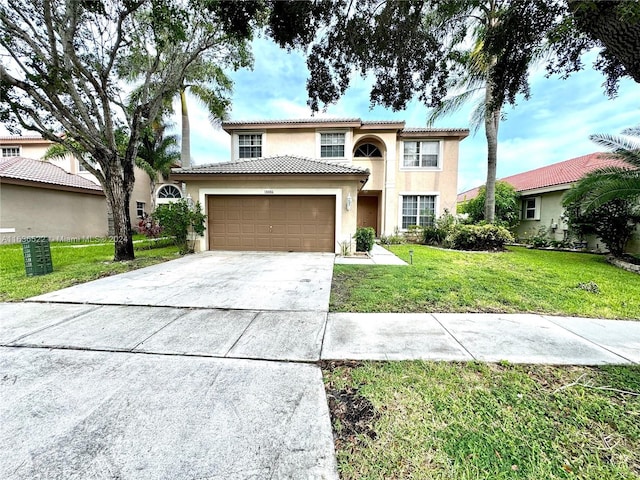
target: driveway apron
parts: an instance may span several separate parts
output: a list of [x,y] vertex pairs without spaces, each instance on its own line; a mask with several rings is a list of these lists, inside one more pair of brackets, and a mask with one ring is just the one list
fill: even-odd
[[0,304],[0,478],[187,478],[301,478],[338,479],[328,410],[320,369],[310,363],[319,360],[326,323],[334,256],[330,254],[208,252],[38,296],[20,304]]

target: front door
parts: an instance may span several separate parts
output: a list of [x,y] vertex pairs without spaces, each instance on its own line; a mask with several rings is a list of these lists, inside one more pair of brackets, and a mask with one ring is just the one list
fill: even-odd
[[357,219],[357,223],[358,227],[372,227],[378,236],[378,196],[358,196]]

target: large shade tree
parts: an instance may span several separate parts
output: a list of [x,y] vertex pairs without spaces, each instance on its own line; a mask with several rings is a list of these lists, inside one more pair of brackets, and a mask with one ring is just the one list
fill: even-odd
[[[545,33],[555,22],[562,8],[559,4],[545,0],[435,0],[392,2],[369,0],[361,2],[339,2],[329,28],[312,47],[308,61],[310,78],[307,84],[311,108],[316,111],[324,105],[337,101],[349,86],[353,68],[363,75],[371,74],[375,79],[370,94],[371,105],[380,104],[396,110],[404,109],[415,96],[427,106],[439,109],[447,100],[447,94],[461,88],[482,89],[482,122],[487,140],[486,220],[493,223],[495,212],[495,188],[499,121],[503,105],[515,103],[517,94],[529,95],[528,69],[542,47]],[[455,101],[459,106],[466,97],[460,95]],[[446,113],[449,108],[437,110]]]
[[[94,162],[83,164],[101,183],[114,220],[115,260],[133,259],[134,253],[130,229],[129,203],[134,181],[134,166],[142,133],[161,113],[165,99],[182,87],[187,69],[196,62],[209,62],[220,67],[237,67],[248,63],[249,57],[245,42],[251,32],[240,35],[229,29],[228,15],[213,2],[196,0],[187,3],[176,0],[82,1],[53,2],[49,0],[5,0],[0,6],[0,120],[12,131],[28,130],[38,132],[45,138],[63,145],[81,159],[87,153]],[[124,150],[119,148],[118,131],[126,133]]]

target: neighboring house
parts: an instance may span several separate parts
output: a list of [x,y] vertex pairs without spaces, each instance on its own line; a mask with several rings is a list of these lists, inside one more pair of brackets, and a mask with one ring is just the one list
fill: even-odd
[[[625,166],[626,164],[618,160],[608,157],[606,153],[593,153],[507,177],[499,179],[512,185],[520,195],[520,204],[521,220],[516,232],[520,237],[530,237],[538,233],[542,227],[547,233],[550,239],[560,241],[567,239],[570,234],[567,226],[562,217],[564,212],[562,205],[562,198],[565,192],[584,175],[594,170],[609,166]],[[458,194],[458,203],[462,203],[477,197],[479,187]],[[586,238],[588,242],[588,248],[595,250],[604,250],[604,245],[597,237]],[[636,233],[636,238],[632,239],[627,246],[627,251],[640,251],[640,242]]]
[[[39,136],[8,136],[0,138],[0,155],[4,158],[19,156],[35,159],[42,159],[48,149],[54,143]],[[138,223],[137,219],[152,211],[152,195],[149,176],[141,169],[135,167],[135,182],[130,202],[130,214],[132,227],[136,228]],[[70,154],[64,158],[51,160],[49,162],[63,169],[68,172],[84,178],[98,185],[98,180],[80,163],[76,157]],[[174,198],[178,195],[182,195],[179,187],[175,193],[175,186],[167,182],[158,182],[153,193],[156,204],[165,203],[167,198]]]
[[107,236],[107,211],[105,198],[101,187],[81,176],[69,173],[59,167],[48,162],[21,157],[0,158],[0,243],[18,243],[25,237],[46,236],[52,240],[69,240],[73,238],[102,237]]
[[428,225],[446,209],[453,211],[456,205],[459,142],[470,133],[464,129],[405,128],[404,121],[363,121],[358,118],[258,121],[228,121],[221,125],[230,136],[231,161],[183,169],[173,169],[171,179],[185,182],[188,195],[200,202],[208,219],[207,232],[196,247],[200,250],[229,249],[339,252],[343,242],[351,244],[357,227],[372,227],[378,236],[406,230],[410,225]]

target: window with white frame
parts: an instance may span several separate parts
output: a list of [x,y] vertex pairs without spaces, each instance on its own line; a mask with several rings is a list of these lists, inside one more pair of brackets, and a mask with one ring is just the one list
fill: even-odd
[[344,158],[345,154],[345,133],[341,132],[330,132],[326,133],[320,133],[320,154],[321,158]]
[[540,197],[530,197],[522,199],[522,220],[540,220]]
[[163,185],[158,191],[158,199],[178,199],[182,198],[182,195],[180,189],[173,185]]
[[17,147],[2,147],[2,149],[1,154],[3,158],[14,157],[20,156],[20,148],[19,146]]
[[137,217],[142,218],[144,218],[145,214],[145,202],[136,202],[136,213]]
[[402,213],[401,224],[403,231],[413,225],[422,226],[432,226],[435,218],[436,200],[436,195],[402,195]]
[[262,133],[252,133],[248,134],[238,134],[238,158],[257,158],[262,157]]
[[440,166],[440,141],[403,141],[404,146],[403,167],[427,167],[436,168]]

